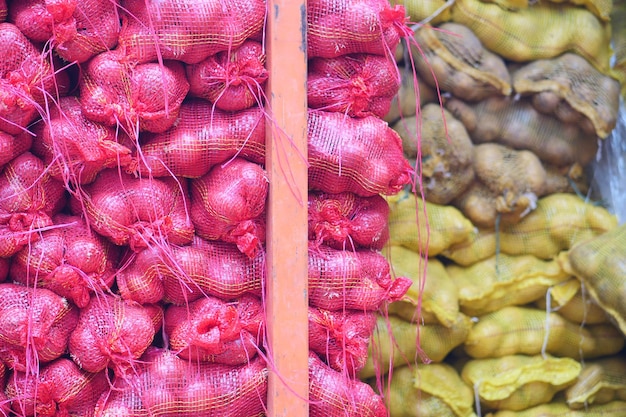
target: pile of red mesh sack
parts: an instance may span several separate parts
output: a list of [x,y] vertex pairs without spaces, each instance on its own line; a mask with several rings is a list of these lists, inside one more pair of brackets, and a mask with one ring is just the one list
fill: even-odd
[[[265,168],[265,134],[269,116],[264,99],[266,79],[264,34],[267,6],[264,0],[18,0],[0,4],[0,52],[0,250],[0,416],[214,416],[245,417],[265,415],[271,360],[266,349],[264,289],[265,274],[266,204],[270,186]],[[388,204],[381,196],[395,194],[411,181],[412,169],[404,158],[400,137],[381,120],[400,86],[393,53],[403,33],[404,10],[390,7],[386,0],[308,1],[309,86],[308,149],[309,166],[309,282],[310,410],[312,416],[386,416],[383,400],[355,376],[364,365],[377,311],[404,295],[411,281],[391,278],[389,265],[380,252],[388,238]]]

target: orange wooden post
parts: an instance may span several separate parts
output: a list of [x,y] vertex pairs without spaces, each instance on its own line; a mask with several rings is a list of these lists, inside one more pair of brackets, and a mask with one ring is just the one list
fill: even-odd
[[267,317],[268,341],[274,368],[270,368],[268,398],[268,417],[308,417],[308,300],[307,291],[308,273],[307,196],[308,188],[306,159],[307,147],[306,58],[306,0],[268,0],[267,45],[267,67],[269,74],[267,93],[272,123],[268,123],[266,141],[266,167],[270,183],[270,188],[267,212]]

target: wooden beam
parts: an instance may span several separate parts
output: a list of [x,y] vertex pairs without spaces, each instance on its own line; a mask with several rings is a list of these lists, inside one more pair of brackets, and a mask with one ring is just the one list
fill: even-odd
[[267,320],[268,342],[272,363],[270,368],[268,398],[268,417],[308,417],[308,298],[307,294],[308,272],[308,246],[307,200],[308,190],[306,156],[307,152],[306,49],[306,0],[268,0],[267,43],[267,67],[269,74],[267,91],[269,116],[266,140],[266,168],[270,183],[270,189],[267,210]]

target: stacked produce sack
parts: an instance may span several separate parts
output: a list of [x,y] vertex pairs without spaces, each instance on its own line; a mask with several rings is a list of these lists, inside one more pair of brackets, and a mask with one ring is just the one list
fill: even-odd
[[[408,49],[403,60],[407,68],[400,94],[386,118],[402,136],[408,157],[415,158],[424,186],[425,203],[408,191],[390,198],[390,243],[383,249],[395,273],[415,280],[405,299],[389,306],[390,318],[379,317],[368,362],[359,375],[386,395],[391,416],[539,416],[626,415],[626,390],[624,346],[626,314],[623,301],[626,258],[624,232],[614,215],[597,202],[601,198],[592,187],[591,161],[615,127],[619,109],[620,83],[610,64],[610,2],[539,3],[463,0],[452,2],[403,2],[413,22],[432,17],[431,25],[416,25],[414,35],[420,47],[410,50],[419,77],[412,77]],[[418,82],[421,107],[416,115],[412,84]],[[386,331],[390,323],[393,337]]]

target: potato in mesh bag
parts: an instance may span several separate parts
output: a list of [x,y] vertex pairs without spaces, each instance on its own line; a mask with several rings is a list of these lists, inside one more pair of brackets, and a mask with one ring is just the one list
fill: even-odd
[[500,358],[473,359],[467,362],[462,369],[461,377],[469,386],[473,387],[483,407],[490,409],[523,410],[541,404],[550,402],[556,393],[573,384],[581,370],[581,364],[570,358],[563,358],[536,356],[512,355]]
[[388,398],[388,409],[391,417],[475,417],[476,415],[473,410],[474,397],[470,388],[464,384],[456,370],[447,363],[420,365],[416,367],[408,366],[394,370],[389,389]]
[[610,25],[600,20],[586,9],[568,5],[563,5],[546,2],[539,2],[528,8],[515,11],[506,10],[495,4],[486,3],[479,0],[457,0],[452,8],[452,20],[469,27],[488,49],[506,59],[521,62],[554,57],[567,52],[574,52],[585,58],[598,69],[605,72],[609,70],[611,53],[610,44],[611,31]]
[[472,149],[473,145],[462,123],[454,118],[451,113],[436,104],[426,104],[421,110],[421,115],[407,118],[396,122],[392,127],[402,138],[404,154],[411,158],[417,157],[418,142],[420,148],[421,170],[426,200],[436,204],[446,205],[465,190],[472,181],[474,177]]
[[392,100],[389,111],[383,119],[388,123],[392,123],[404,117],[415,116],[419,102],[420,107],[426,103],[437,102],[438,98],[436,90],[432,88],[420,79],[410,68],[411,67],[398,67],[401,75],[401,82],[399,92]]
[[536,60],[514,71],[512,75],[514,88],[517,93],[531,96],[534,107],[539,111],[546,114],[552,114],[565,123],[576,123],[589,133],[594,133],[602,138],[606,138],[616,125],[619,103],[620,84],[617,80],[599,72],[581,56],[573,53],[567,53],[553,59]]
[[624,338],[617,328],[609,324],[601,324],[582,327],[566,320],[557,313],[552,312],[548,315],[545,311],[526,307],[510,306],[480,317],[479,321],[471,328],[464,344],[465,353],[476,359],[499,357],[517,354],[535,355],[545,353],[560,357],[568,357],[576,359],[594,358],[614,354],[620,351],[624,346]]
[[[537,299],[534,304],[539,308],[544,310],[549,307],[552,311],[556,311],[564,318],[571,322],[583,324],[593,324],[608,323],[608,317],[606,313],[593,299],[589,294],[585,287],[582,287],[580,281],[576,278],[572,278],[550,288],[545,297]],[[559,262],[562,257],[567,257],[567,252],[563,252],[558,256]],[[570,273],[567,269],[566,272]]]
[[438,28],[434,28],[428,25],[422,26],[415,31],[415,39],[419,47],[412,45],[412,53],[417,72],[431,87],[437,87],[444,91],[452,93],[456,97],[470,101],[478,101],[492,95],[510,95],[512,90],[510,75],[502,58],[484,48],[481,42],[470,29],[463,25],[456,23],[444,23]]
[[406,191],[386,198],[390,206],[389,227],[390,236],[389,245],[399,245],[420,253],[434,256],[439,254],[451,246],[468,240],[474,230],[474,226],[459,210],[451,206],[444,206],[422,201],[420,197]]
[[590,405],[605,404],[615,400],[626,401],[626,359],[621,356],[616,356],[587,362],[578,377],[577,382],[565,391],[565,396],[568,406],[573,409],[583,409]]
[[578,410],[571,410],[566,404],[558,402],[537,406],[523,411],[500,411],[493,414],[489,414],[485,417],[621,417],[626,415],[626,402],[620,401],[615,401],[604,405],[590,406],[584,409]]
[[377,317],[377,324],[370,343],[368,360],[358,376],[363,379],[375,376],[379,373],[386,374],[392,368],[428,361],[436,363],[442,362],[453,349],[463,344],[471,328],[472,323],[469,317],[459,313],[456,321],[450,328],[439,325],[420,325],[392,316],[386,318],[381,316]]
[[626,271],[626,225],[621,225],[608,232],[580,244],[572,249],[569,253],[568,259],[574,272],[583,282],[591,295],[618,325],[622,332],[626,334],[626,282],[624,278]]
[[463,267],[456,265],[449,265],[446,269],[453,282],[457,285],[459,301],[462,313],[472,316],[479,316],[512,305],[523,305],[543,297],[549,287],[569,279],[570,275],[565,272],[555,260],[544,261],[531,255],[513,256],[502,254],[498,257],[493,256],[468,267]]
[[622,95],[626,94],[626,14],[626,3],[622,0],[617,0],[613,2],[613,11],[611,16],[612,20],[612,44],[614,52],[615,60],[613,68],[613,75],[619,78],[622,86],[621,90]]
[[[390,263],[394,276],[402,276],[410,279],[414,282],[402,299],[389,304],[388,309],[389,313],[408,321],[418,320],[424,324],[440,324],[447,327],[451,326],[456,322],[459,312],[458,289],[441,262],[434,258],[425,259],[415,252],[400,246],[391,246],[382,253]],[[422,307],[418,313],[418,306]]]

